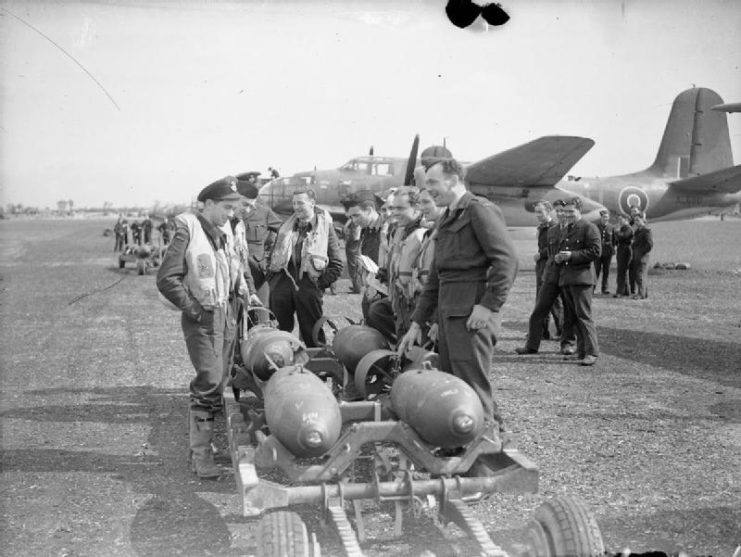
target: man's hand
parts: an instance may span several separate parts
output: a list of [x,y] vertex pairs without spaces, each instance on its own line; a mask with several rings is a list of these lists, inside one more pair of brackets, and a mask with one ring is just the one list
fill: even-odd
[[436,322],[431,324],[428,333],[428,338],[429,338],[431,342],[436,343],[438,339],[439,333],[439,324]]
[[262,302],[258,296],[256,295],[258,294],[251,293],[249,297],[247,305],[252,306],[262,307],[263,306]]
[[416,344],[421,344],[422,336],[422,332],[420,326],[415,322],[413,320],[408,330],[399,342],[397,348],[397,353],[399,356],[403,356],[409,348]]
[[477,330],[489,326],[490,324],[496,328],[499,321],[499,314],[479,304],[474,305],[471,313],[466,323],[466,328],[470,331]]
[[537,263],[540,259],[540,255],[541,254],[537,253],[535,255],[534,253],[533,260]]
[[557,263],[561,263],[569,261],[571,257],[572,252],[570,251],[565,251],[565,250],[557,253],[554,257],[555,262]]

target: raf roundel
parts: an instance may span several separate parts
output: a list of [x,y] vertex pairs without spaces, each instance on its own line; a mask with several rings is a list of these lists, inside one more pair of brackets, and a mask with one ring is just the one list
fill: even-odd
[[627,186],[621,190],[618,196],[618,203],[620,212],[627,215],[632,207],[638,207],[641,211],[646,212],[649,205],[649,198],[646,192],[641,188],[634,186]]

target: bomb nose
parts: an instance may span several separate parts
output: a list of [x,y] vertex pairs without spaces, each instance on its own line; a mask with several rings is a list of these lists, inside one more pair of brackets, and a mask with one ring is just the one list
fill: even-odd
[[466,414],[459,414],[454,417],[452,424],[454,431],[458,434],[465,435],[473,431],[475,427],[475,421],[470,415]]
[[303,438],[304,444],[311,449],[315,449],[321,447],[324,441],[322,433],[316,430],[311,430],[304,433]]

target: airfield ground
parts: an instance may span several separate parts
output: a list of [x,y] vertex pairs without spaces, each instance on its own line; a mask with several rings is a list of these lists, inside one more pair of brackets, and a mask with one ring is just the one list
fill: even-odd
[[[79,556],[246,555],[254,553],[254,523],[240,517],[234,478],[198,482],[187,468],[186,393],[191,372],[176,314],[158,303],[153,276],[138,276],[133,267],[119,271],[112,249],[114,240],[101,234],[113,221],[95,220],[0,220],[0,317],[2,465],[0,472],[0,554],[18,556]],[[494,539],[509,548],[516,543],[531,512],[545,497],[574,494],[586,502],[597,516],[608,550],[686,552],[692,555],[732,555],[741,537],[741,219],[654,223],[655,261],[692,263],[690,271],[666,271],[649,276],[649,300],[636,301],[597,296],[593,304],[603,354],[594,368],[580,368],[556,356],[556,343],[548,342],[536,357],[515,356],[514,347],[523,343],[527,318],[533,303],[532,230],[516,234],[523,267],[503,314],[503,331],[494,359],[492,380],[516,444],[541,470],[539,494],[496,496],[473,506]],[[368,555],[418,555],[425,547],[440,555],[470,555],[471,547],[453,531],[448,540],[415,529],[401,541],[387,539],[390,517],[377,514],[369,528],[382,540],[364,547]],[[359,316],[358,297],[347,293],[347,280],[342,280],[339,295],[326,297],[326,313]],[[326,555],[336,555],[337,543],[324,534]]]

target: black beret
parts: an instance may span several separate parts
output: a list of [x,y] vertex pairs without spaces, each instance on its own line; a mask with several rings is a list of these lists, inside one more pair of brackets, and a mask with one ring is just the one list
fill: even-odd
[[242,197],[238,191],[237,186],[237,179],[232,176],[227,176],[227,177],[220,179],[205,187],[198,195],[197,200],[200,202],[204,202],[209,199],[215,201],[232,200],[237,201]]
[[237,189],[239,194],[249,199],[256,199],[259,191],[257,187],[251,182],[239,179],[237,182]]
[[605,209],[601,210],[600,210],[599,214],[602,216],[609,215],[609,211]]

